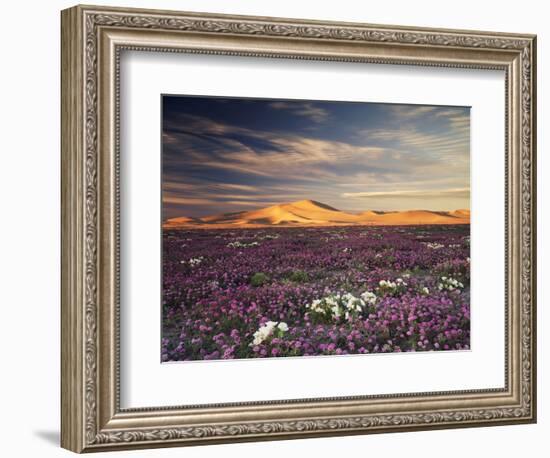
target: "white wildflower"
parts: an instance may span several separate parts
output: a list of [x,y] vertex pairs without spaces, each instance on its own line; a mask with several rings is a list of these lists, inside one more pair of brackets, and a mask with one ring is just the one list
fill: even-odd
[[312,311],[316,312],[320,312],[322,311],[322,307],[321,306],[322,300],[318,299],[315,299],[311,304],[308,304],[307,303],[306,308],[310,308]]
[[285,322],[280,322],[277,326],[277,328],[283,332],[284,332],[288,331],[289,327],[288,326]]
[[195,258],[191,258],[187,261],[183,260],[179,262],[182,264],[186,264],[185,263],[189,264],[192,267],[196,266],[200,264],[204,261],[204,257],[203,256],[200,256]]
[[350,293],[347,293],[342,296],[343,306],[349,311],[354,311],[361,312],[365,304],[365,302],[360,298],[355,297],[355,296]]
[[325,319],[338,319],[344,316],[347,320],[352,316],[362,312],[366,304],[364,299],[357,297],[350,293],[346,293],[342,295],[338,294],[331,294],[321,299],[317,299],[305,307],[315,314]]
[[239,241],[235,241],[227,244],[227,247],[238,248],[248,248],[256,246],[259,246],[259,243],[257,242],[244,243]]
[[288,325],[284,322],[266,321],[253,335],[253,340],[251,345],[259,345],[264,342],[275,334],[281,337],[283,333],[287,332],[289,329]]
[[372,305],[373,305],[376,303],[377,297],[375,293],[369,291],[365,291],[365,292],[361,294],[361,297],[365,303]]
[[383,293],[389,293],[391,296],[397,293],[401,293],[405,292],[408,285],[402,278],[398,278],[394,281],[388,280],[380,280],[378,289]]
[[461,282],[451,277],[442,276],[440,281],[438,285],[438,289],[441,291],[445,290],[452,291],[459,290],[463,288],[464,286]]
[[386,280],[382,280],[378,283],[381,288],[394,289],[397,287],[397,283],[395,282],[390,281]]

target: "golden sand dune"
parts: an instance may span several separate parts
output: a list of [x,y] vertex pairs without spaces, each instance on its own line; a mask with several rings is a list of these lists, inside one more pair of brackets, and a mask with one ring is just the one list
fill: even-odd
[[168,219],[162,224],[165,229],[190,228],[224,228],[280,226],[284,227],[305,226],[333,226],[356,225],[415,225],[438,224],[470,224],[470,211],[464,209],[446,212],[419,210],[383,212],[370,210],[358,213],[350,213],[338,210],[322,203],[311,200],[303,200],[295,202],[279,204],[257,210],[227,213],[198,218],[190,217],[180,217]]
[[202,224],[203,222],[201,219],[192,217],[187,217],[183,216],[185,217],[178,217],[167,220],[165,223],[166,225],[168,222],[172,225],[177,225],[198,224]]
[[451,215],[459,217],[470,218],[470,210],[468,209],[459,209],[451,212],[450,213]]
[[469,214],[467,215],[455,215],[454,212],[440,212],[424,210],[412,210],[410,211],[386,212],[367,217],[369,221],[377,222],[388,225],[406,225],[429,224],[466,224],[470,222]]

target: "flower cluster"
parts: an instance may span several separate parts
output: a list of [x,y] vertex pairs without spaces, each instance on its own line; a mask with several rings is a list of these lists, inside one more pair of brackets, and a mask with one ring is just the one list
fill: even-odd
[[[202,256],[197,256],[199,257],[191,258],[187,261],[187,264],[188,264],[193,267],[198,265],[202,263],[204,261],[204,257]],[[181,261],[182,265],[186,263],[186,261]]]
[[265,235],[258,235],[258,237],[257,238],[261,240],[275,240],[279,238],[280,236],[277,234],[267,234]]
[[395,296],[403,293],[408,285],[402,278],[398,278],[394,281],[386,280],[380,280],[378,288],[379,292],[384,295],[390,295]]
[[238,241],[234,241],[227,244],[228,247],[235,248],[247,248],[259,246],[259,243],[255,241],[247,243]]
[[446,247],[445,246],[445,245],[439,243],[427,242],[426,245],[429,248],[434,250],[438,250]]
[[284,333],[288,331],[288,326],[285,322],[281,322],[267,321],[253,334],[253,341],[251,345],[259,345],[268,339],[274,336],[281,338]]
[[[362,297],[357,297],[348,292],[344,294],[331,294],[321,299],[314,300],[311,304],[307,304],[305,308],[309,310],[309,318],[316,322],[328,321],[329,322],[343,318],[348,321],[363,312],[366,302]],[[372,301],[371,297],[367,296],[370,303]]]
[[367,304],[374,305],[376,302],[378,298],[375,293],[374,293],[370,291],[366,291],[360,295],[361,299]]
[[457,280],[450,277],[443,276],[440,281],[438,285],[438,289],[441,291],[444,290],[453,291],[458,290],[464,287],[462,283]]

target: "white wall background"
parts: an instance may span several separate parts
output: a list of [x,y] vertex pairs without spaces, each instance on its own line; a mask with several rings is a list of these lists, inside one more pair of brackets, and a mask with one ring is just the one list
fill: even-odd
[[[2,8],[0,91],[0,197],[2,217],[0,224],[0,334],[1,344],[0,389],[1,455],[10,457],[25,456],[56,457],[70,454],[57,446],[59,438],[59,154],[59,11],[73,3],[59,0],[6,3]],[[550,96],[544,84],[550,77],[546,44],[550,39],[545,2],[530,0],[515,1],[493,0],[484,2],[467,0],[459,2],[389,0],[384,2],[279,0],[261,2],[250,0],[190,0],[168,1],[116,0],[116,6],[127,6],[377,23],[538,33],[539,219],[539,343],[539,424],[529,425],[317,439],[129,452],[118,454],[138,457],[159,456],[214,457],[233,454],[243,457],[262,456],[350,456],[355,455],[460,458],[485,454],[502,457],[545,456],[550,430],[548,386],[548,341],[544,331],[550,331],[550,315],[546,310],[548,263],[548,239],[541,235],[549,230],[548,211],[543,208],[549,187],[542,178],[550,171],[548,156],[544,154],[549,141],[544,128],[549,123]],[[95,4],[115,4],[97,0]]]

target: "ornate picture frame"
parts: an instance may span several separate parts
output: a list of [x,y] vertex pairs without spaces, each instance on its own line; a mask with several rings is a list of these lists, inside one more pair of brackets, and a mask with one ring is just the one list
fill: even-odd
[[[62,12],[62,292],[61,319],[62,403],[61,446],[76,452],[83,452],[259,440],[268,440],[430,429],[527,423],[536,422],[536,272],[536,36],[529,35],[373,25],[86,6],[76,6]],[[492,389],[296,400],[128,409],[120,407],[119,296],[119,189],[120,55],[124,50],[221,55],[496,70],[505,71],[506,220],[505,225],[506,286],[505,388]]]

